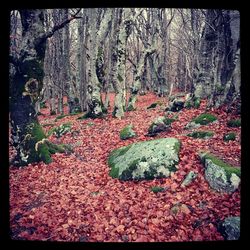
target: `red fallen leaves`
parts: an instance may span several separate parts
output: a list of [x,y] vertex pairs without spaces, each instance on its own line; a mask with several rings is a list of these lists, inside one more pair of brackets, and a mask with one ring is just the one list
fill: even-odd
[[[107,156],[114,149],[134,142],[154,139],[145,136],[149,125],[157,116],[164,115],[163,106],[158,106],[154,109],[145,109],[154,102],[159,101],[166,103],[166,98],[158,98],[152,94],[147,95],[138,97],[137,110],[132,112],[127,112],[124,119],[120,120],[112,117],[111,113],[115,95],[111,95],[111,105],[108,116],[104,119],[86,120],[76,120],[75,116],[66,117],[58,121],[56,125],[66,122],[72,122],[74,130],[81,131],[76,137],[70,133],[63,135],[60,139],[60,143],[71,143],[75,145],[75,154],[69,155],[56,153],[53,157],[53,162],[47,165],[43,163],[31,164],[27,167],[19,169],[10,167],[10,219],[13,238],[18,237],[28,240],[47,240],[51,238],[56,241],[118,241],[127,242],[182,241],[223,240],[213,223],[219,218],[223,219],[229,216],[240,216],[240,193],[238,189],[234,194],[226,195],[217,193],[210,188],[204,177],[204,170],[197,156],[197,150],[202,149],[207,149],[226,159],[230,159],[230,163],[240,165],[240,128],[228,128],[226,124],[230,118],[239,118],[216,109],[212,112],[220,119],[216,126],[208,125],[203,127],[215,132],[216,136],[208,140],[198,140],[185,136],[189,131],[182,129],[191,119],[205,111],[206,102],[202,101],[201,109],[184,109],[178,113],[178,120],[172,123],[172,131],[159,134],[155,138],[174,137],[181,139],[181,145],[179,168],[170,178],[150,180],[139,182],[122,182],[109,176],[109,168],[107,164]],[[134,129],[138,136],[129,140],[122,141],[119,137],[119,132],[122,128],[130,123],[134,124]],[[197,179],[184,189],[179,186],[190,170],[199,172]],[[47,116],[39,116],[40,123],[50,123],[57,116],[49,116],[48,108],[41,111]],[[236,134],[236,141],[224,142],[222,139],[224,134],[233,130]],[[184,204],[176,215],[171,215],[170,210],[178,202]],[[202,223],[197,229],[192,227],[193,221],[201,219],[205,221],[207,217],[212,222]],[[163,186],[166,191],[155,194],[149,189],[153,186]],[[27,231],[14,231],[15,227],[35,228],[32,235]],[[14,154],[14,150],[10,149],[10,155]],[[52,136],[51,140],[56,142],[56,138]],[[18,219],[17,214],[21,214],[22,217]],[[37,207],[33,207],[29,204],[36,204]],[[39,195],[44,192],[43,196]]]

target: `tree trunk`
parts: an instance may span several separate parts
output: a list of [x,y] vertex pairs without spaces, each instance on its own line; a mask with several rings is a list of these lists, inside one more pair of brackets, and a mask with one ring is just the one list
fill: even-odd
[[10,113],[11,135],[14,147],[16,148],[17,154],[13,162],[13,164],[21,166],[34,162],[43,161],[47,163],[51,162],[51,154],[60,149],[47,140],[42,128],[38,121],[34,107],[36,102],[43,87],[44,67],[44,61],[47,37],[52,36],[56,29],[56,28],[48,34],[44,30],[44,10],[34,9],[36,10],[20,10],[20,13],[22,25],[22,42],[19,57],[14,57],[11,53],[10,58],[11,67],[15,66],[15,71],[10,71]]
[[124,117],[124,111],[126,103],[126,101],[124,97],[125,81],[126,74],[125,69],[126,59],[125,54],[126,56],[126,45],[128,37],[130,33],[131,27],[131,14],[129,9],[125,7],[123,14],[124,14],[124,18],[121,25],[118,37],[117,60],[117,65],[116,76],[114,80],[114,86],[116,94],[113,115],[115,117],[120,118]]
[[38,38],[44,31],[43,26],[43,10],[21,10],[20,12],[23,29],[21,51],[18,63],[16,65],[17,70],[10,83],[10,92],[11,96],[10,109],[10,113],[12,136],[13,144],[18,152],[14,163],[20,165],[25,165],[31,162],[42,160],[47,163],[51,161],[49,148],[45,142],[45,135],[38,121],[34,107],[36,101],[42,88],[43,76],[44,76],[43,67],[43,62],[45,54],[45,41],[40,42]]
[[98,79],[97,74],[98,74],[97,69],[97,60],[101,55],[99,47],[102,42],[103,42],[108,24],[111,18],[111,10],[108,11],[101,22],[99,32],[96,27],[97,15],[97,9],[90,9],[89,12],[90,34],[90,48],[91,56],[89,53],[90,60],[89,79],[89,83],[87,87],[87,93],[88,93],[87,97],[88,101],[88,116],[92,118],[97,118],[103,116],[103,106],[101,98],[101,86]]

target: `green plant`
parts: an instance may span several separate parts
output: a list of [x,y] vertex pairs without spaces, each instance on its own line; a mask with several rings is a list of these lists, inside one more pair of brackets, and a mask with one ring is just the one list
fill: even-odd
[[223,138],[224,141],[235,140],[236,138],[236,134],[234,132],[230,132],[232,133],[225,134]]
[[47,108],[46,103],[45,101],[41,102],[40,103],[40,108]]
[[194,122],[197,124],[204,125],[206,125],[217,120],[217,119],[214,115],[207,113],[203,113],[205,114],[202,114],[192,120]]
[[227,126],[230,127],[240,127],[241,125],[241,119],[237,119],[233,120],[229,120],[227,123]]
[[146,108],[148,109],[155,108],[156,107],[158,103],[152,103],[151,105]]
[[150,188],[152,192],[156,193],[165,191],[165,188],[158,186],[154,186]]
[[194,132],[187,134],[187,136],[195,138],[204,138],[213,136],[214,133],[210,131],[194,131]]

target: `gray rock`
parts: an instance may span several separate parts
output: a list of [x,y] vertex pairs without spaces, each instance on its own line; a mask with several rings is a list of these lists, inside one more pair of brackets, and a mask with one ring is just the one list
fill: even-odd
[[181,187],[184,187],[188,185],[195,179],[196,179],[196,178],[198,174],[196,172],[192,171],[190,171],[186,176],[184,180],[181,185]]
[[219,228],[219,230],[223,236],[226,240],[238,240],[240,236],[240,217],[228,217],[222,222]]
[[184,106],[185,102],[183,98],[176,98],[172,101],[169,101],[168,107],[167,107],[166,111],[178,112],[179,111],[184,108]]
[[178,164],[179,160],[178,154],[180,149],[180,143],[178,139],[172,138],[163,138],[161,139],[153,140],[130,144],[128,146],[119,148],[111,152],[108,159],[108,163],[111,168],[110,174],[113,178],[117,178],[123,180],[138,180],[160,178],[165,177],[169,177],[171,172],[177,171],[176,165]]
[[161,117],[156,118],[150,126],[148,130],[148,135],[150,136],[154,136],[159,133],[165,131],[169,130],[171,127],[171,125],[166,123],[167,118],[163,116],[159,116]]
[[205,178],[208,182],[210,186],[210,187],[219,192],[223,192],[230,193],[234,192],[239,186],[240,182],[240,171],[235,171],[239,169],[237,169],[232,166],[226,164],[220,160],[211,155],[203,154],[204,155],[201,154],[200,156],[203,162],[205,169]]
[[190,121],[192,122],[190,122],[183,128],[186,129],[195,129],[200,127],[202,125],[197,123]]

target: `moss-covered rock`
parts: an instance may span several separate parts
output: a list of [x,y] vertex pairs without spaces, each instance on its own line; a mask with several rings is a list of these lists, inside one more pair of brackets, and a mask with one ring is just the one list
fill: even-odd
[[215,134],[211,131],[194,131],[194,132],[187,134],[187,136],[195,138],[200,138],[207,139],[213,136]]
[[230,127],[240,127],[241,125],[241,119],[238,119],[234,120],[230,120],[227,122],[227,126]]
[[125,140],[136,136],[136,134],[133,130],[132,128],[133,126],[131,125],[129,125],[125,127],[120,131],[120,139]]
[[138,180],[159,178],[166,177],[170,176],[170,173],[177,170],[176,166],[179,160],[178,154],[180,149],[180,140],[173,138],[163,138],[161,139],[153,140],[131,144],[125,147],[119,148],[111,152],[108,158],[108,163],[111,168],[110,174],[113,178],[117,178],[123,180]]
[[165,191],[166,189],[163,187],[158,186],[154,186],[150,188],[152,192],[156,193]]
[[185,126],[185,129],[192,129],[200,127],[202,125],[206,125],[210,123],[218,121],[217,120],[217,118],[213,115],[208,113],[204,113],[202,114],[197,117],[196,117],[190,122]]
[[206,125],[217,120],[217,119],[214,115],[207,113],[203,113],[205,114],[202,114],[192,120],[194,122],[197,124],[204,125]]
[[211,187],[217,191],[222,192],[231,193],[235,191],[238,187],[240,182],[240,177],[241,173],[240,168],[231,165],[226,163],[214,155],[208,152],[200,152],[199,155],[202,162],[205,168],[205,177]]
[[161,117],[157,117],[152,123],[148,129],[148,135],[150,136],[154,136],[159,133],[165,131],[170,130],[171,126],[171,124],[174,120],[174,119],[163,117],[165,116],[159,116]]
[[167,106],[166,111],[178,112],[179,111],[184,108],[184,106],[185,102],[183,98],[177,98],[172,101],[169,101],[168,108]]
[[192,95],[188,95],[184,105],[184,107],[188,109],[192,108],[196,108],[196,109],[200,107],[201,99],[198,97],[193,97]]
[[234,140],[236,139],[236,134],[233,132],[229,133],[228,133],[223,136],[223,140],[225,141]]

